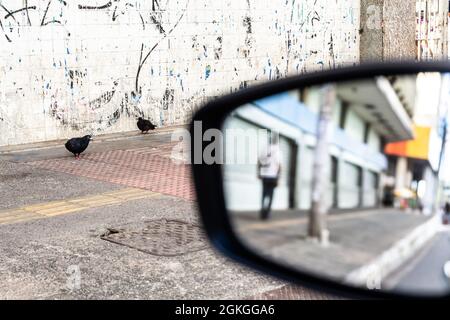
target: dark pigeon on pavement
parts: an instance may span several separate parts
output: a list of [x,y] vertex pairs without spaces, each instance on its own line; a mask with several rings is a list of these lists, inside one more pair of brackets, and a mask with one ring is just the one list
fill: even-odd
[[144,119],[141,117],[138,118],[137,126],[142,133],[148,133],[148,131],[153,130],[157,127],[155,125],[151,123],[151,121]]
[[76,138],[72,138],[67,141],[65,145],[66,149],[72,153],[74,154],[76,159],[79,159],[81,153],[85,151],[88,146],[90,141],[93,140],[92,136],[90,135],[85,135],[87,136]]

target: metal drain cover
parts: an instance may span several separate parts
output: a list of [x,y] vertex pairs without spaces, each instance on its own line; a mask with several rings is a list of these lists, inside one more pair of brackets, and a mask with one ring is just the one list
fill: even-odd
[[116,229],[108,229],[111,231],[101,237],[101,239],[106,240],[121,245],[136,249],[140,251],[154,255],[163,256],[176,256],[205,249],[207,246],[206,238],[202,229],[198,225],[178,220],[161,219],[157,220],[146,221],[144,227],[138,230]]

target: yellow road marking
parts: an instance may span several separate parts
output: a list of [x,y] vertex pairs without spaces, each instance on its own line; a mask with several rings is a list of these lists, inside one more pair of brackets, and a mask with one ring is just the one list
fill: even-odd
[[115,205],[134,200],[154,197],[160,194],[146,190],[134,188],[127,188],[116,191],[108,192],[92,196],[81,197],[63,200],[24,206],[19,208],[4,210],[0,210],[0,225],[20,222],[57,216],[84,210],[91,208],[96,208],[111,205]]
[[9,224],[16,223],[20,222],[33,220],[37,219],[41,219],[43,217],[39,216],[30,215],[28,216],[18,217],[15,219],[11,219],[7,221],[4,221],[0,222],[0,225],[5,224]]
[[74,204],[71,204],[66,202],[64,204],[51,207],[46,207],[48,208],[35,210],[33,211],[41,214],[52,213],[57,211],[60,210],[60,211],[68,209],[76,208],[78,207]]
[[67,203],[64,201],[54,201],[43,204],[40,204],[23,207],[23,209],[29,211],[33,212],[39,210],[48,208],[52,208],[56,207],[60,205],[64,205]]
[[25,213],[14,215],[6,215],[8,216],[1,215],[0,218],[0,224],[4,222],[5,221],[14,221],[19,220],[25,218],[36,216],[35,214],[31,214],[27,212],[23,212]]
[[28,214],[29,213],[25,211],[20,209],[16,209],[16,210],[9,211],[5,211],[5,213],[1,214],[0,215],[0,219],[7,217],[11,217],[20,216],[24,214]]
[[63,206],[65,207],[60,207],[37,211],[37,213],[46,216],[51,216],[64,214],[74,212],[83,210],[87,209],[86,207],[68,206]]
[[146,190],[130,188],[131,189],[126,189],[125,188],[123,192],[115,192],[107,193],[106,195],[118,198],[122,200],[135,200],[143,198],[151,197],[155,195],[158,195],[153,192]]
[[74,204],[75,205],[89,207],[95,207],[102,206],[110,204],[121,203],[120,199],[114,198],[110,196],[106,196],[100,195],[102,196],[98,196],[88,197],[83,199],[79,199],[71,201],[68,201]]
[[116,204],[123,202],[123,201],[116,199],[108,199],[110,200],[98,201],[88,201],[79,203],[80,206],[83,206],[91,208],[99,207]]

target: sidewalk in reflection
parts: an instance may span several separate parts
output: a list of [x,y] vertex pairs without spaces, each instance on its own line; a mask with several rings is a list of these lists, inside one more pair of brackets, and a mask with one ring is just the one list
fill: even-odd
[[[345,281],[349,275],[374,262],[384,253],[394,248],[404,239],[411,238],[412,233],[429,222],[430,218],[417,213],[409,213],[395,209],[378,209],[329,214],[328,219],[328,229],[330,233],[329,244],[325,246],[312,240],[307,237],[308,213],[296,211],[274,211],[268,221],[259,221],[257,212],[235,212],[231,214],[238,236],[253,249],[277,262],[289,265],[297,269],[338,280]],[[419,240],[414,237],[413,242]],[[408,256],[414,252],[407,252]]]

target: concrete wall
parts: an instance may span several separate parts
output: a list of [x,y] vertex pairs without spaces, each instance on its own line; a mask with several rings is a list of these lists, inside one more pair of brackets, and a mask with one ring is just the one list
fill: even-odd
[[397,59],[404,60],[412,60],[416,59],[415,30],[416,30],[415,11],[415,2],[410,0],[385,0],[383,12],[384,12],[384,26],[383,30],[384,34],[384,60],[393,60]]
[[135,1],[107,0],[102,1],[22,0],[2,0],[0,10],[0,146],[56,139],[89,133],[98,134],[134,130],[136,116],[145,115],[161,126],[184,123],[188,120],[195,108],[211,97],[236,90],[254,82],[277,78],[310,70],[334,67],[344,64],[359,63],[359,0],[330,1],[326,0],[224,0],[171,0]]
[[361,0],[361,44],[360,61],[399,60],[412,60],[416,59],[416,45],[415,41],[416,21],[415,17],[416,7],[415,1],[393,0]]
[[378,61],[383,60],[383,33],[382,29],[383,13],[383,6],[384,0],[361,0],[360,35],[360,58],[361,62],[368,61]]
[[417,56],[419,60],[448,60],[448,20],[449,2],[446,0],[417,0],[416,12],[417,30],[416,34],[417,48]]

